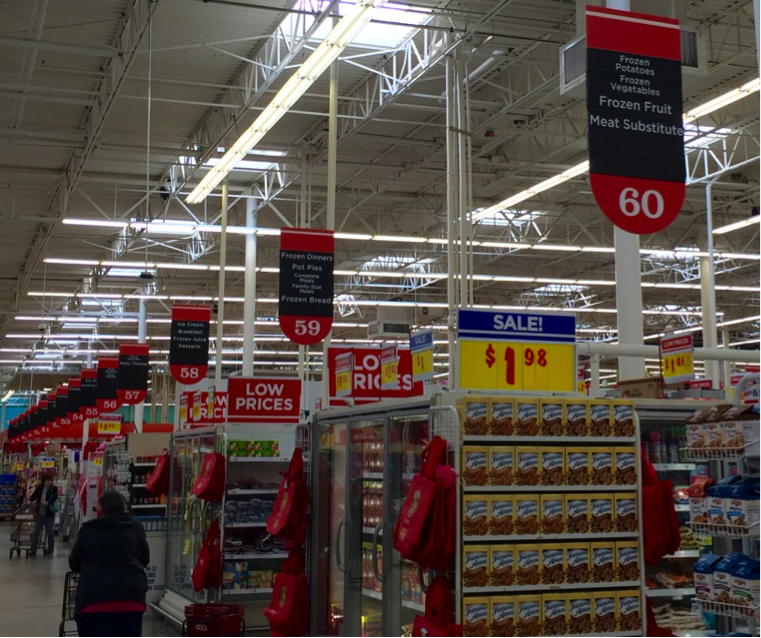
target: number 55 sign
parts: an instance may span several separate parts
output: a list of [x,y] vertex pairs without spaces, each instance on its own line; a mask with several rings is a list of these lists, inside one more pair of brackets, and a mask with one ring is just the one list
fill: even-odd
[[544,313],[498,312],[461,309],[458,315],[459,363],[459,386],[464,389],[485,390],[514,390],[571,392],[576,390],[575,315],[571,313]]

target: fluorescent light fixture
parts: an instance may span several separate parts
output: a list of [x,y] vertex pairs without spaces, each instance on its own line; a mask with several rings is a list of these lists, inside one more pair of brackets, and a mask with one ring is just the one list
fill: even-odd
[[0,401],[0,403],[5,403],[15,392],[15,390],[11,389],[4,395]]
[[690,110],[683,114],[683,123],[689,123],[702,116],[717,110],[737,101],[755,92],[759,91],[759,77],[749,82],[720,96]]
[[713,234],[723,234],[749,226],[757,224],[761,221],[761,215],[753,215],[743,220],[713,229]]
[[206,175],[186,199],[189,204],[201,203],[208,195],[293,106],[361,31],[369,22],[376,9],[384,4],[385,0],[357,0],[352,8],[338,22],[327,37],[318,46],[278,92],[270,104],[264,109],[253,123],[225,153],[216,164]]

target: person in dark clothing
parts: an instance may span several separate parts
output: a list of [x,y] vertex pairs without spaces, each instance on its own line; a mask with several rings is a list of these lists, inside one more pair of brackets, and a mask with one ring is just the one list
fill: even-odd
[[53,485],[53,477],[48,474],[43,474],[40,483],[35,489],[30,499],[35,509],[35,523],[31,541],[31,548],[27,555],[36,556],[37,550],[43,525],[46,531],[47,548],[43,547],[43,553],[46,557],[54,552],[54,529],[56,509],[55,503],[58,499],[58,492],[57,487]]
[[102,516],[83,524],[69,559],[69,565],[72,571],[80,574],[75,600],[75,615],[79,636],[142,636],[142,620],[146,607],[146,594],[148,586],[145,568],[150,562],[150,553],[143,525],[126,511],[126,501],[117,491],[106,491],[98,502]]

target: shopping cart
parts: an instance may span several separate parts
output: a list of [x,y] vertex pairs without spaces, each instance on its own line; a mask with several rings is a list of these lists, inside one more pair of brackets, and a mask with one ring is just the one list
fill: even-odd
[[59,627],[59,636],[77,636],[76,626],[70,629],[70,624],[75,622],[75,599],[79,578],[79,574],[74,572],[66,572],[62,608],[62,615]]
[[11,534],[10,539],[13,544],[9,551],[9,557],[12,559],[14,551],[19,558],[23,548],[26,553],[27,558],[31,549],[31,542],[34,526],[34,516],[29,506],[25,506],[17,511],[15,518],[17,524],[16,528]]
[[240,605],[210,604],[193,604],[185,607],[185,619],[182,626],[182,636],[245,636],[244,607]]

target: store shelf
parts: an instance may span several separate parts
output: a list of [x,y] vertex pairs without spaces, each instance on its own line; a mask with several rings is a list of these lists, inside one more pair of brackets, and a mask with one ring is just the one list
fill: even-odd
[[698,550],[681,550],[669,555],[665,555],[664,558],[696,558],[701,556],[701,552]]
[[584,445],[623,444],[636,444],[636,439],[633,437],[584,437],[562,436],[528,436],[514,435],[510,436],[492,435],[466,435],[462,437],[464,443],[486,443],[495,442],[503,444],[515,442],[524,442],[536,444],[550,444],[579,443]]
[[160,508],[165,508],[167,503],[158,503],[156,504],[138,504],[130,505],[130,509],[139,509]]
[[[408,608],[416,611],[423,612],[425,611],[425,606],[422,604],[416,603],[409,601],[402,601],[401,603],[402,607]],[[365,596],[378,600],[382,600],[382,593],[367,588],[363,588],[361,593]]]
[[139,463],[131,463],[132,468],[133,467],[151,467],[151,468],[155,467],[156,463],[154,462],[141,462]]
[[702,523],[692,522],[692,529],[695,534],[703,536],[716,536],[730,538],[750,538],[758,541],[759,533],[759,524],[757,523],[747,526],[732,525],[728,524]]
[[674,588],[652,589],[647,589],[647,596],[651,598],[677,598],[687,596],[694,596],[696,592],[695,587],[689,588]]
[[238,457],[235,456],[227,458],[230,463],[248,463],[257,462],[280,463],[288,463],[291,461],[290,457]]
[[693,600],[693,611],[696,613],[711,613],[734,618],[749,619],[759,620],[759,607],[741,605],[698,599]]
[[237,554],[227,553],[223,554],[224,560],[266,560],[285,559],[289,554],[285,552],[272,552],[270,553],[253,553]]
[[259,588],[257,589],[249,589],[227,590],[222,589],[222,596],[235,596],[270,595],[272,594],[273,590],[272,588]]
[[133,488],[144,488],[148,485],[145,483],[134,483],[130,485]]
[[[367,480],[384,480],[383,472],[373,472],[363,471],[362,475],[362,479]],[[415,473],[406,472],[402,474],[402,480],[411,480],[415,475]]]
[[[363,534],[370,535],[374,535],[375,531],[375,527],[369,526],[365,526],[362,528]],[[383,529],[380,529],[378,533],[379,536],[383,536]]]
[[603,583],[597,582],[556,584],[552,585],[544,584],[512,586],[463,587],[463,595],[488,595],[506,593],[518,593],[529,590],[556,591],[572,591],[579,590],[584,591],[594,589],[629,588],[639,588],[641,581],[623,581],[619,582],[607,582]]
[[514,485],[506,486],[485,486],[464,486],[464,493],[507,493],[516,492],[520,493],[531,492],[552,492],[550,493],[567,492],[632,492],[637,490],[637,485],[560,485],[546,486],[542,485],[538,486],[518,486]]
[[693,469],[696,467],[696,463],[692,462],[693,463],[663,463],[653,464],[654,470],[664,472],[675,471],[688,471]]
[[527,535],[467,535],[463,537],[464,542],[473,543],[505,542],[520,541],[535,541],[558,540],[578,541],[609,540],[634,538],[638,538],[638,532],[614,532],[610,533],[549,534]]
[[227,523],[223,526],[226,528],[236,528],[240,529],[251,528],[259,528],[267,526],[267,521],[257,522],[233,523]]
[[233,496],[254,495],[260,495],[273,494],[273,495],[278,493],[278,489],[267,489],[263,488],[259,489],[254,489],[234,488],[227,491],[227,495]]

